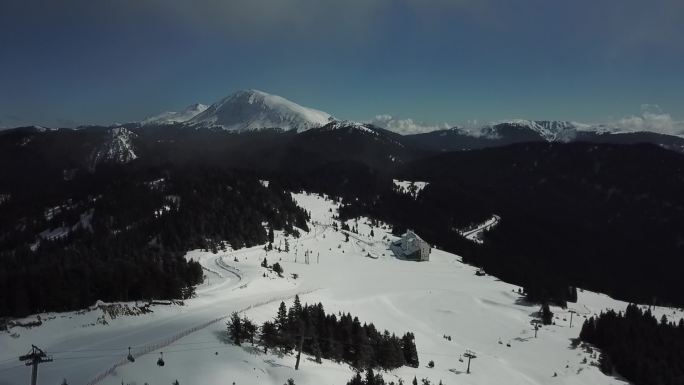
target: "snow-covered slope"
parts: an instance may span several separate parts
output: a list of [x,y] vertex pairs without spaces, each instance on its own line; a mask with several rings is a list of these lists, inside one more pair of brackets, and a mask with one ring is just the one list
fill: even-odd
[[[188,252],[187,258],[198,260],[204,268],[206,281],[197,288],[197,297],[186,301],[185,305],[151,306],[140,312],[132,302],[122,311],[137,315],[117,316],[106,310],[121,308],[102,303],[88,311],[42,314],[39,327],[11,326],[8,331],[0,333],[0,385],[24,384],[31,371],[16,359],[34,343],[53,356],[54,361],[40,365],[40,377],[51,383],[59,383],[65,377],[70,384],[170,384],[176,379],[182,384],[238,384],[281,385],[292,377],[297,385],[345,385],[355,372],[349,366],[325,360],[320,365],[304,354],[299,370],[294,370],[295,354],[262,354],[263,350],[246,344],[240,347],[228,343],[224,318],[236,310],[260,323],[273,318],[281,299],[291,306],[294,295],[299,293],[302,303],[322,303],[327,313],[350,312],[364,322],[373,322],[377,328],[396,333],[414,331],[420,362],[420,368],[403,367],[383,374],[387,381],[410,383],[413,378],[429,378],[433,383],[486,385],[493,384],[528,385],[555,384],[625,384],[621,380],[603,375],[596,365],[597,355],[588,348],[572,348],[571,339],[577,337],[584,318],[608,308],[623,310],[627,304],[603,295],[580,290],[577,302],[568,309],[553,308],[555,325],[543,326],[535,339],[532,322],[539,307],[524,301],[516,287],[489,276],[475,276],[476,268],[462,263],[458,256],[439,250],[432,250],[429,263],[393,259],[387,245],[396,239],[386,225],[372,227],[366,218],[347,222],[359,232],[346,234],[333,226],[339,204],[320,195],[292,194],[298,204],[311,213],[311,231],[296,239],[289,237],[290,252],[265,251],[263,245],[216,254],[199,251]],[[287,278],[280,278],[259,266],[265,257],[269,263],[280,262]],[[684,313],[675,309],[658,307],[654,311],[655,316],[681,317]],[[478,355],[471,365],[471,374],[466,374],[467,359],[462,357],[467,348]],[[285,234],[276,231],[274,247],[285,245]],[[129,345],[136,358],[135,363],[125,360]],[[164,368],[155,364],[162,351],[165,362]],[[576,312],[570,328],[570,308]],[[435,368],[426,367],[430,359],[434,361]],[[36,315],[21,322],[37,321]]]
[[137,159],[137,155],[134,151],[133,139],[137,135],[124,127],[115,127],[108,130],[105,141],[96,148],[91,155],[90,160],[90,167],[93,168],[102,163],[116,163],[123,164],[131,161]]
[[206,104],[195,103],[177,112],[171,111],[167,111],[155,116],[149,117],[140,122],[143,125],[148,125],[157,124],[161,125],[166,124],[172,124],[185,122],[191,119],[197,115],[205,111],[208,107]]
[[320,127],[331,121],[331,115],[321,111],[301,106],[282,97],[255,90],[241,90],[213,104],[203,112],[188,121],[189,125],[204,127],[216,127],[231,131],[245,131],[269,128],[278,128],[287,131],[291,130],[304,131],[311,128]]

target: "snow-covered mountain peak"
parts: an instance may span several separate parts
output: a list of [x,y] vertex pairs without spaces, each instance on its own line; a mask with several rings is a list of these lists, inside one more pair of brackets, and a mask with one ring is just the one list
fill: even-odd
[[95,149],[91,155],[90,166],[93,170],[99,163],[116,163],[123,164],[134,160],[138,157],[134,150],[133,139],[138,136],[127,128],[121,127],[114,127],[109,129],[104,142]]
[[331,115],[325,112],[305,107],[277,95],[272,95],[262,91],[252,89],[239,91],[213,104],[207,109],[190,120],[188,124],[196,126],[217,127],[231,131],[247,131],[268,128],[279,128],[286,131],[292,130],[303,131],[328,124],[332,119]]
[[208,108],[208,106],[200,103],[196,103],[188,106],[182,110],[177,112],[173,111],[167,111],[157,115],[147,118],[140,122],[143,125],[162,124],[172,124],[185,122],[191,119]]

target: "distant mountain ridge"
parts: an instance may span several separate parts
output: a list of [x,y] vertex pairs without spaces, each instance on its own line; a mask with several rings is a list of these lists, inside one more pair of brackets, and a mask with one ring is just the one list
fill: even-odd
[[450,129],[433,131],[426,133],[404,136],[405,142],[422,150],[431,151],[457,151],[496,147],[525,142],[557,142],[561,143],[580,142],[608,143],[625,144],[648,143],[654,144],[669,150],[684,153],[684,138],[678,136],[662,134],[647,131],[637,132],[618,131],[602,126],[594,126],[581,123],[565,121],[546,121],[510,120],[475,128],[465,128],[455,127]]

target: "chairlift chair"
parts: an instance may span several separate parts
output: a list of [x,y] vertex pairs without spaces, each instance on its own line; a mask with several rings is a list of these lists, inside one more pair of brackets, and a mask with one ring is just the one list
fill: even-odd
[[163,359],[163,352],[160,352],[160,357],[157,362],[157,365],[161,367],[162,367],[166,364],[165,363]]

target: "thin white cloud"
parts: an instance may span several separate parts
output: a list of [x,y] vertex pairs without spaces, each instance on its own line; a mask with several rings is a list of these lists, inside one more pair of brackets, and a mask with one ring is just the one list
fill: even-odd
[[378,115],[366,122],[385,129],[404,135],[423,133],[444,129],[447,129],[451,127],[449,124],[445,123],[434,125],[417,122],[410,118],[404,119],[397,119],[390,115],[384,114],[382,115]]
[[684,121],[675,120],[670,114],[663,112],[661,108],[657,105],[649,104],[643,104],[641,115],[634,115],[622,118],[608,125],[619,131],[634,132],[646,131],[670,135],[684,135]]

